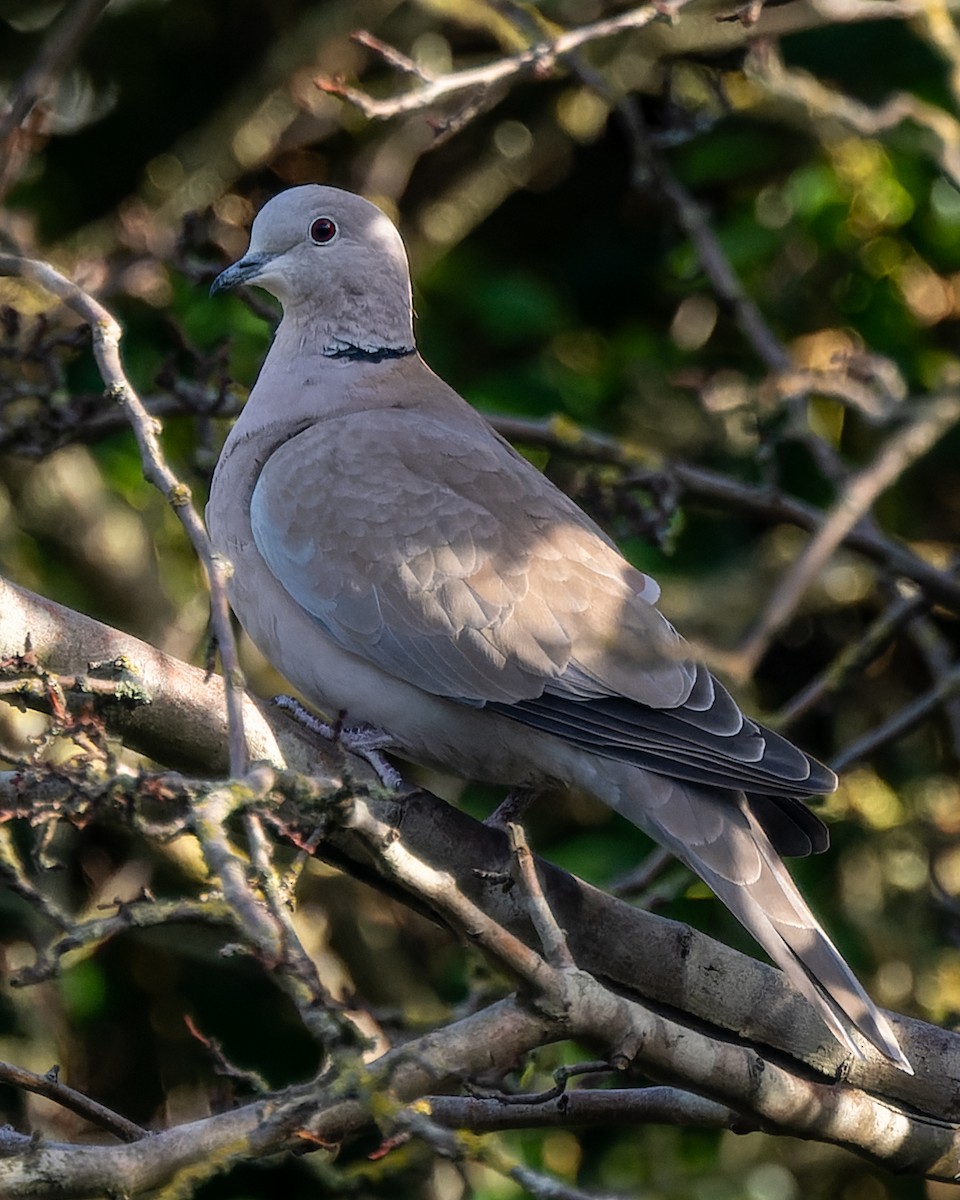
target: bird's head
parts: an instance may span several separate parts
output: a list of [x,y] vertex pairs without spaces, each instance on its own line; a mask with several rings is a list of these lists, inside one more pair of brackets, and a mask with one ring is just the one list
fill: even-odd
[[409,348],[413,345],[411,293],[407,257],[400,234],[383,211],[358,195],[329,186],[305,185],[286,190],[269,201],[255,217],[246,254],[214,279],[211,295],[242,283],[260,286],[281,300],[285,318],[301,327],[316,328],[321,336],[364,349]]

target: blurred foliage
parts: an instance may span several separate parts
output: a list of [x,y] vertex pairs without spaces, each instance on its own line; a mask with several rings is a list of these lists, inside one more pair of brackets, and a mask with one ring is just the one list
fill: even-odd
[[[554,414],[620,440],[650,470],[678,458],[826,506],[835,494],[803,439],[791,438],[771,374],[706,276],[701,259],[651,175],[631,187],[631,152],[620,125],[598,97],[564,72],[515,86],[454,136],[436,140],[423,112],[377,124],[313,85],[315,76],[357,78],[379,96],[401,85],[386,65],[347,37],[360,24],[435,71],[492,58],[524,42],[510,5],[328,0],[114,0],[71,61],[31,129],[0,215],[0,246],[63,264],[124,322],[126,366],[145,396],[167,397],[188,384],[205,400],[166,422],[165,447],[177,469],[201,495],[226,424],[218,415],[253,379],[270,337],[269,305],[206,295],[213,274],[242,251],[252,213],[279,188],[310,179],[363,191],[398,218],[411,250],[422,352],[438,372],[485,412],[536,419]],[[798,372],[857,371],[888,382],[878,414],[813,393],[795,411],[848,468],[868,464],[917,399],[960,381],[960,184],[938,124],[912,118],[869,129],[869,111],[900,91],[934,107],[957,133],[957,50],[934,21],[798,22],[775,44],[754,42],[749,25],[708,19],[701,45],[662,54],[649,31],[601,42],[586,53],[619,91],[636,90],[663,160],[703,206],[721,247]],[[43,298],[0,279],[0,302],[20,313],[0,333],[0,568],[14,579],[199,662],[204,654],[207,616],[198,572],[174,517],[142,478],[132,436],[120,427],[50,450],[37,433],[85,397],[97,414],[99,383],[81,334],[50,345],[65,327]],[[176,1122],[228,1102],[238,1087],[221,1080],[182,1020],[186,1014],[236,1062],[278,1084],[309,1075],[317,1054],[282,996],[249,960],[225,957],[210,930],[133,931],[71,961],[58,982],[0,994],[0,1056],[40,1071],[59,1061],[69,1081],[140,1122]],[[822,808],[835,833],[830,855],[795,865],[800,884],[878,1001],[947,1024],[960,1012],[958,712],[952,701],[854,770]],[[947,1197],[948,1188],[892,1178],[825,1146],[652,1128],[516,1133],[503,1138],[525,1161],[581,1186],[647,1197],[764,1200]],[[553,449],[530,455],[593,511],[664,584],[664,610],[705,646],[733,648],[806,538],[789,527],[717,505],[667,503],[656,539],[639,519],[650,497],[625,483],[623,471]],[[316,865],[304,877],[297,920],[306,944],[328,974],[368,999],[387,1028],[434,1021],[489,983],[485,969],[436,928],[359,884]],[[367,1145],[348,1147],[332,1168],[303,1159],[240,1169],[200,1190],[203,1198],[334,1194],[499,1200],[520,1190],[484,1167],[459,1170],[412,1144],[374,1164]],[[868,628],[894,595],[895,583],[850,550],[838,553],[739,696],[753,711],[772,713]],[[902,629],[791,730],[826,759],[900,710],[955,659],[956,615],[934,607],[926,624],[936,652]],[[87,915],[148,888],[162,898],[197,892],[203,878],[186,848],[150,849],[116,830],[60,831],[51,845],[51,887]],[[884,496],[876,511],[887,531],[939,566],[951,555],[960,515],[959,432],[953,432]],[[532,812],[531,837],[540,852],[603,887],[638,863],[650,845],[607,810],[554,796]],[[54,27],[58,5],[0,0],[0,90],[11,94]],[[662,910],[753,952],[746,935],[703,891],[676,875]],[[31,960],[38,928],[22,900],[0,891],[3,956],[9,971]],[[78,1119],[31,1097],[0,1091],[3,1119],[76,1138]],[[599,18],[602,0],[543,0],[542,16],[570,26]],[[43,722],[0,712],[0,733],[7,747],[23,747]],[[282,685],[246,646],[253,685],[268,694]],[[565,1048],[541,1054],[528,1086],[542,1086]],[[493,798],[474,790],[462,802],[482,812]]]

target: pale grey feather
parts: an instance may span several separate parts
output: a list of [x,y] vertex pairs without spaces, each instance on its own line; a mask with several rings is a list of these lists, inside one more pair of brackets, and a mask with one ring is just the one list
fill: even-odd
[[[547,681],[562,692],[568,668],[574,692],[587,675],[605,695],[625,694],[645,705],[677,706],[690,695],[697,669],[680,657],[678,637],[656,608],[641,598],[648,580],[622,559],[570,500],[555,492],[531,465],[496,438],[478,442],[475,432],[397,408],[321,420],[277,449],[262,469],[251,500],[252,527],[258,548],[277,578],[339,644],[428,692],[467,702],[512,701],[541,695]],[[316,496],[325,479],[336,479],[335,498],[318,521]],[[370,487],[388,472],[389,488]],[[519,517],[522,536],[512,537]]]

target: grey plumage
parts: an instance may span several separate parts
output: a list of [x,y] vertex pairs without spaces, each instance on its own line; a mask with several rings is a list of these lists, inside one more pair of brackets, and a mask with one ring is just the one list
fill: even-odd
[[285,313],[250,399],[226,442],[213,481],[207,516],[213,544],[234,563],[230,600],[241,622],[268,659],[319,707],[386,730],[401,757],[510,786],[574,785],[590,791],[667,846],[701,876],[822,1013],[840,1042],[857,1052],[851,1024],[901,1068],[910,1070],[887,1021],[872,1004],[801,898],[778,856],[825,850],[827,831],[800,798],[835,787],[834,774],[780,737],[744,717],[728,692],[686,653],[683,642],[656,607],[658,585],[626,562],[599,527],[496,434],[476,412],[430,371],[414,349],[409,276],[403,244],[389,220],[367,201],[336,189],[308,185],[285,192],[266,205],[253,224],[250,252],[219,277],[215,289],[252,281],[279,296]]

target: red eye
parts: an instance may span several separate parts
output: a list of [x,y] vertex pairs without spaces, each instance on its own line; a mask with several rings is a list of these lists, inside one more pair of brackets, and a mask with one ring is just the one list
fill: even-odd
[[337,233],[337,227],[332,219],[325,217],[320,217],[313,221],[309,229],[310,236],[314,243],[320,245],[328,243],[333,240]]

